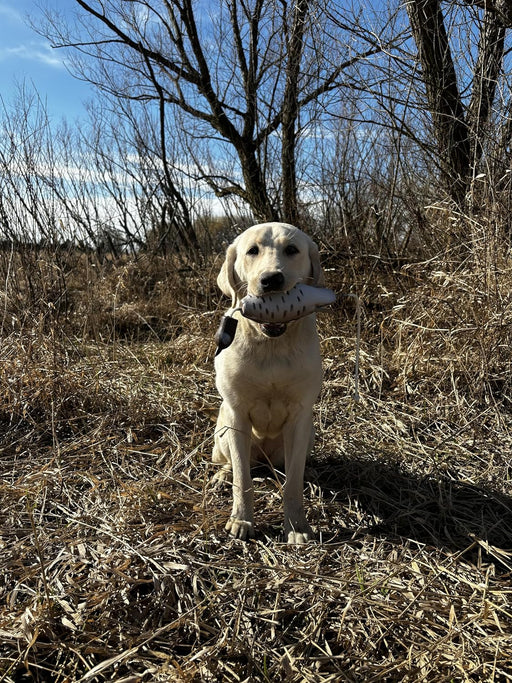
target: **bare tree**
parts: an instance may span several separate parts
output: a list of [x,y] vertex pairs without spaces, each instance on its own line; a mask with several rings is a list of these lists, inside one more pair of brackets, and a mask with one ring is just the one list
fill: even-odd
[[476,18],[480,36],[476,49],[477,54],[470,83],[471,97],[466,105],[457,71],[443,11],[440,0],[409,0],[406,5],[414,39],[418,50],[418,57],[437,144],[441,170],[449,195],[459,203],[464,200],[471,181],[478,171],[485,145],[485,134],[490,124],[505,53],[505,29],[499,13],[490,9],[485,10],[482,18]]
[[[193,0],[134,0],[127,2],[75,0],[81,11],[81,26],[63,26],[52,16],[46,30],[54,45],[75,50],[74,66],[78,73],[117,98],[156,104],[160,111],[161,147],[165,180],[170,191],[172,187],[165,169],[165,148],[169,133],[180,120],[177,111],[183,116],[183,127],[172,132],[183,137],[189,145],[195,140],[208,141],[210,157],[225,156],[226,146],[235,152],[238,168],[230,175],[208,173],[204,178],[219,197],[236,195],[248,204],[257,218],[299,220],[296,163],[298,129],[306,124],[315,104],[334,92],[338,98],[342,75],[357,62],[381,51],[383,46],[375,42],[359,50],[352,46],[345,59],[332,59],[332,35],[319,29],[329,20],[320,0],[301,0],[295,3],[258,0],[223,0],[211,16],[199,10]],[[269,169],[274,170],[276,140],[280,148],[280,185],[276,193],[271,192]]]

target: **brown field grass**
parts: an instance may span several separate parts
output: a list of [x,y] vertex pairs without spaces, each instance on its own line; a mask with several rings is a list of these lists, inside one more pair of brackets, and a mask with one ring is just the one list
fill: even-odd
[[5,262],[0,382],[1,474],[0,681],[293,681],[512,681],[512,384],[511,380],[512,262],[486,235],[475,234],[466,249],[393,270],[368,257],[344,261],[326,254],[327,278],[336,291],[360,293],[364,307],[359,402],[353,400],[355,328],[353,301],[340,297],[333,311],[319,316],[326,381],[316,410],[317,440],[306,482],[307,511],[320,540],[304,547],[289,547],[281,541],[280,473],[256,472],[257,539],[247,544],[227,538],[223,528],[230,510],[230,490],[212,488],[210,454],[218,400],[212,375],[213,337],[223,305],[214,284],[218,261],[205,268],[177,270],[169,259],[100,265],[79,258],[68,269],[39,260],[37,273],[11,256]]

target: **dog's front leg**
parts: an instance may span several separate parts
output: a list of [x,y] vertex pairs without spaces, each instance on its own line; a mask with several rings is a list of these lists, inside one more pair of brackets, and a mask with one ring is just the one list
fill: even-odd
[[226,529],[233,537],[245,540],[254,536],[254,511],[253,488],[250,466],[251,426],[248,422],[231,429],[227,435],[230,450],[233,478],[232,488],[233,500],[232,514],[226,525]]
[[314,534],[305,516],[303,498],[304,474],[306,459],[312,446],[312,416],[310,411],[303,411],[294,422],[286,427],[284,432],[285,464],[286,480],[284,488],[284,527],[285,537],[289,544],[303,544],[314,538]]

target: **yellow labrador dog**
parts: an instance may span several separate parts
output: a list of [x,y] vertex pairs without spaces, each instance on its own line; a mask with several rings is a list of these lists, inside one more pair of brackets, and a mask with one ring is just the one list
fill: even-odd
[[[253,516],[253,493],[250,465],[257,461],[285,467],[286,481],[284,488],[284,528],[288,544],[302,544],[311,539],[313,534],[305,515],[303,501],[303,481],[306,458],[313,445],[312,407],[321,389],[322,373],[319,340],[317,335],[315,313],[289,323],[258,323],[242,317],[240,312],[232,312],[238,323],[232,343],[218,353],[215,360],[216,382],[222,400],[216,428],[213,461],[224,466],[217,476],[221,479],[232,476],[233,490],[233,509],[225,529],[235,538],[248,539],[254,535]],[[287,291],[298,283],[321,286],[324,282],[317,246],[306,234],[291,225],[273,222],[253,226],[244,232],[229,246],[217,281],[221,291],[232,299],[232,310],[236,309],[241,299],[248,294],[254,296]]]

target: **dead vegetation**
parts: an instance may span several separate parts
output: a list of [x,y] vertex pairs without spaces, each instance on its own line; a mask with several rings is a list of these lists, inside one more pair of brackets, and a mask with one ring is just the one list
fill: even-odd
[[345,263],[326,254],[329,283],[339,292],[358,291],[364,304],[359,403],[352,399],[356,327],[351,300],[340,297],[334,310],[320,319],[325,371],[325,387],[316,411],[318,439],[306,486],[307,510],[321,542],[295,549],[281,540],[281,475],[256,472],[257,540],[246,544],[228,539],[223,529],[229,510],[229,490],[212,488],[210,454],[218,399],[212,377],[213,336],[223,304],[214,287],[215,263],[207,271],[175,270],[169,260],[91,266],[82,261],[58,276],[59,294],[50,301],[48,268],[30,307],[20,265],[3,273],[6,285],[0,371],[1,473],[0,681],[315,681],[512,681],[512,569],[511,396],[512,260],[485,245],[493,242],[473,234],[466,251],[392,269],[363,258]]

